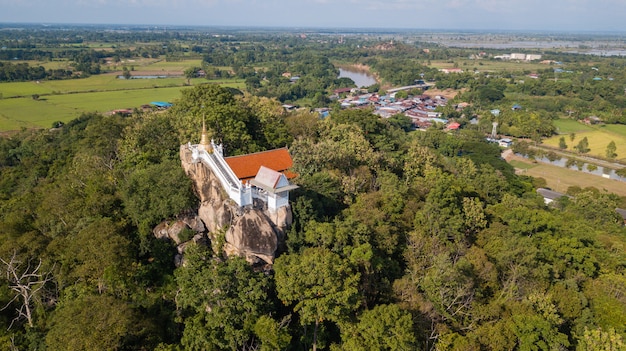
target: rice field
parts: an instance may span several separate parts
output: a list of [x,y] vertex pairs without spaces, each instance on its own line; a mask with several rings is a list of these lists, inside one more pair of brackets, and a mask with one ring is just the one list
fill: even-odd
[[[117,109],[135,108],[153,101],[174,101],[180,97],[180,91],[187,87],[207,83],[218,84],[229,87],[242,88],[246,85],[242,79],[223,79],[211,81],[201,78],[187,80],[183,75],[187,68],[202,65],[201,59],[187,59],[179,61],[167,61],[163,58],[137,58],[102,65],[102,70],[108,73],[78,79],[0,83],[0,132],[29,128],[49,128],[54,121],[69,121],[86,112],[105,112]],[[120,80],[118,76],[122,74],[123,67],[131,68],[131,75],[141,75],[168,76],[165,78]],[[30,65],[41,65],[48,69],[69,68],[69,61],[47,61],[35,62],[29,61]],[[230,69],[228,66],[220,69]]]
[[[117,78],[117,74],[104,74],[102,75],[96,75],[81,79],[58,80],[34,82],[22,82],[0,83],[0,92],[4,99],[15,97],[29,97],[34,94],[43,95],[51,95],[83,92],[142,89],[152,88],[182,86],[188,81],[183,77],[175,78],[141,79],[134,79],[126,80]],[[191,84],[197,84],[207,81],[203,79],[192,79]]]
[[[616,145],[617,160],[626,161],[626,125],[601,125],[589,126],[573,120],[560,120],[555,123],[558,129],[559,135],[543,140],[543,144],[554,147],[559,147],[559,139],[564,136],[567,147],[566,151],[575,152],[574,148],[582,139],[586,137],[589,143],[589,155],[605,158],[607,145],[613,140]],[[574,140],[570,139],[573,134]]]
[[554,123],[557,128],[557,134],[566,134],[592,131],[593,129],[592,127],[574,120],[570,119],[557,119]]
[[[117,109],[134,108],[155,101],[166,101],[173,102],[180,97],[181,90],[190,87],[186,86],[138,89],[128,90],[116,90],[42,96],[39,100],[35,100],[30,97],[6,99],[0,99],[0,132],[16,130],[23,128],[48,128],[56,121],[68,122],[86,112],[98,112],[102,113]],[[226,87],[243,88],[243,81],[237,80],[214,82]]]
[[449,62],[449,60],[431,60],[431,66],[439,69],[444,68],[450,68],[457,67],[465,71],[477,69],[479,71],[488,71],[492,72],[497,71],[521,71],[526,70],[533,71],[542,70],[550,67],[549,65],[536,63],[537,62],[526,62],[508,61],[483,59],[479,60],[463,59],[454,59],[454,62]]
[[[173,102],[180,97],[180,90],[187,88],[187,79],[183,78],[135,79],[128,80],[118,79],[116,74],[103,74],[81,79],[33,82],[0,83],[0,132],[16,130],[23,128],[48,128],[56,121],[68,122],[86,112],[105,112],[117,109],[135,108],[153,101],[166,101]],[[190,80],[191,86],[209,82],[229,87],[241,88],[245,86],[243,80],[237,79],[228,79],[217,81],[208,81],[204,79],[199,78]],[[169,66],[169,69],[178,69],[181,62],[161,63],[161,67]],[[37,101],[32,95],[40,95]]]

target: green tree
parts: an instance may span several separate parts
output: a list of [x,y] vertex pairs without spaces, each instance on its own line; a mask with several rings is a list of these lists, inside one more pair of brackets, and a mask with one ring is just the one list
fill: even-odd
[[261,342],[261,351],[265,351],[284,350],[289,346],[291,339],[287,325],[290,321],[290,318],[284,318],[280,323],[265,314],[258,319],[254,327],[254,332]]
[[50,328],[45,339],[47,347],[52,350],[122,350],[126,340],[138,334],[142,326],[135,313],[127,303],[106,295],[85,295],[72,300],[62,301],[50,318]]
[[621,218],[614,210],[618,207],[617,198],[609,194],[598,193],[586,190],[578,193],[575,196],[567,210],[592,222],[606,224],[610,223],[613,224],[619,223]]
[[489,102],[493,102],[498,101],[504,98],[504,93],[500,90],[491,86],[481,86],[477,91],[477,95],[478,99],[484,101]]
[[131,73],[125,65],[123,68],[123,74],[122,72],[123,77],[127,80],[131,78]]
[[403,114],[398,113],[388,118],[388,122],[393,126],[400,129],[405,130],[403,131],[408,132],[413,129],[413,127],[412,120],[408,117]]
[[288,130],[290,134],[294,139],[303,138],[312,138],[317,136],[318,128],[319,117],[317,113],[315,113],[303,110],[297,110],[299,111],[292,112],[285,117],[285,123]]
[[615,329],[611,328],[607,331],[602,330],[602,328],[592,329],[585,327],[584,333],[578,340],[578,344],[575,351],[598,351],[613,350],[617,351],[626,350],[626,344],[620,334],[616,333]]
[[568,146],[567,145],[565,141],[565,137],[561,137],[559,140],[559,148],[562,149],[567,149]]
[[402,310],[396,305],[379,305],[370,310],[366,311],[360,316],[357,324],[351,325],[346,325],[342,327],[342,350],[387,350],[391,351],[412,350],[416,350],[415,343],[416,339],[413,333],[413,322],[410,314]]
[[588,280],[584,285],[583,291],[595,316],[594,320],[597,326],[607,331],[613,328],[618,333],[622,335],[626,335],[626,293],[626,278],[623,274],[611,272],[603,274],[593,280]]
[[178,141],[177,134],[173,127],[173,123],[169,117],[161,113],[148,113],[137,117],[134,124],[126,128],[123,134],[123,138],[117,146],[118,153],[122,162],[121,167],[129,171],[137,169],[142,169],[151,164],[156,164],[171,160],[178,160],[180,143]]
[[525,299],[516,314],[513,315],[514,326],[514,330],[518,340],[520,350],[553,350],[562,349],[569,346],[569,342],[567,336],[559,331],[559,326],[565,322],[558,313],[556,307],[552,301],[551,295],[540,293],[531,293]]
[[184,75],[187,80],[187,84],[190,84],[190,80],[197,77],[197,75],[198,71],[202,68],[198,67],[189,67],[184,71]]
[[613,159],[617,157],[616,150],[617,149],[616,145],[614,141],[612,141],[607,145],[606,150],[606,157],[610,159]]
[[395,98],[398,99],[406,99],[408,96],[408,92],[404,90],[403,90],[401,91],[400,91],[395,94]]
[[59,275],[66,285],[75,282],[87,283],[90,287],[96,287],[99,293],[109,292],[114,293],[125,286],[126,279],[130,274],[130,269],[132,265],[130,248],[131,244],[128,239],[119,234],[124,231],[109,218],[95,218],[93,219],[84,219],[84,223],[81,223],[81,229],[74,235],[57,239],[51,243],[51,250],[61,253],[59,262],[64,265]]
[[258,120],[259,124],[258,129],[254,134],[255,140],[264,147],[269,148],[275,148],[284,147],[292,143],[293,137],[289,134],[289,130],[285,122],[285,110],[278,101],[263,97],[258,97],[245,95],[242,102],[245,106]]
[[173,125],[179,135],[179,143],[198,142],[203,118],[205,119],[207,128],[217,143],[222,143],[227,154],[232,155],[257,151],[261,149],[254,137],[259,129],[259,122],[250,111],[246,109],[244,104],[239,103],[230,90],[216,85],[205,84],[182,90],[182,96],[168,112],[173,121]]
[[172,217],[193,206],[195,199],[192,191],[191,182],[185,175],[178,162],[168,161],[160,164],[150,165],[143,169],[139,169],[130,174],[121,188],[121,195],[124,201],[124,208],[126,212],[143,233],[147,234],[152,226],[165,219]]
[[210,255],[209,250],[198,245],[188,246],[185,256],[185,265],[174,272],[179,290],[176,299],[177,307],[185,309],[184,318],[185,328],[181,343],[189,350],[238,349],[250,344],[254,338],[254,329],[258,318],[269,311],[272,301],[268,298],[269,278],[262,273],[254,272],[249,264],[242,258],[232,258],[222,261]]
[[317,350],[317,335],[320,323],[326,320],[340,322],[347,318],[359,305],[359,294],[358,290],[359,274],[354,272],[349,263],[344,260],[338,255],[325,248],[307,248],[300,254],[290,254],[279,257],[275,263],[275,278],[278,297],[286,305],[293,305],[293,310],[299,314],[301,325],[308,325],[312,323],[316,326],[314,330],[313,350]]
[[587,153],[590,151],[587,137],[584,137],[583,139],[579,141],[579,142],[575,147],[579,153]]

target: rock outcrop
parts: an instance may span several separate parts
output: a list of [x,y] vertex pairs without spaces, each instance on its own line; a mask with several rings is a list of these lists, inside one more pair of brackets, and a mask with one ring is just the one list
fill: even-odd
[[155,237],[162,239],[170,239],[178,245],[182,243],[180,236],[184,229],[189,227],[181,220],[177,220],[172,223],[165,221],[156,226],[153,230]]
[[[223,250],[229,257],[234,255],[245,257],[250,263],[258,263],[259,259],[271,264],[278,247],[284,244],[286,232],[292,222],[291,207],[284,207],[275,212],[270,212],[261,203],[241,208],[226,195],[219,180],[207,166],[201,163],[193,163],[191,153],[186,144],[180,147],[180,156],[183,169],[193,182],[194,188],[200,200],[200,205],[197,218],[201,221],[208,232],[208,237],[214,243],[220,242],[219,236],[224,234],[225,240]],[[188,222],[186,226],[199,233],[201,226],[193,227]],[[163,230],[161,230],[159,235],[163,236]]]
[[272,227],[268,218],[260,211],[252,209],[247,211],[235,221],[231,227],[226,231],[224,249],[228,255],[244,255],[248,261],[255,261],[257,257],[268,263],[273,263],[274,254],[278,246],[278,238]]

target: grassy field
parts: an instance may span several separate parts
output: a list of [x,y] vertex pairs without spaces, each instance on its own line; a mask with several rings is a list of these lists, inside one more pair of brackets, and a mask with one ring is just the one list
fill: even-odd
[[455,59],[453,64],[447,60],[431,60],[431,66],[439,69],[442,68],[454,68],[455,63],[458,68],[465,70],[463,71],[472,70],[475,68],[479,71],[522,71],[526,70],[533,71],[542,70],[550,67],[549,65],[534,63],[510,61],[494,60],[481,60],[459,59]]
[[570,119],[557,119],[554,123],[557,128],[558,134],[566,134],[584,132],[593,131],[592,127],[574,120]]
[[23,60],[11,60],[10,63],[13,64],[25,63],[29,65],[34,67],[39,66],[43,66],[46,70],[55,69],[71,69],[70,65],[70,61],[66,60],[41,61]]
[[515,160],[511,160],[509,163],[514,167],[522,170],[526,170],[537,167],[538,164],[536,163],[530,163],[522,161]]
[[[177,87],[152,88],[121,91],[82,92],[84,93],[51,95],[43,97],[38,100],[34,100],[30,97],[24,98],[4,99],[0,100],[0,131],[17,130],[21,128],[47,128],[51,126],[52,122],[59,121],[67,122],[79,116],[85,112],[104,112],[116,109],[133,108],[155,101],[168,101],[173,102],[180,97],[180,90],[190,87],[177,86]],[[242,88],[243,83],[236,81],[222,82],[222,86]]]
[[202,60],[191,60],[177,61],[171,62],[163,60],[156,61],[145,64],[135,65],[135,69],[147,70],[154,71],[183,71],[190,67],[201,67]]
[[[104,112],[116,109],[137,107],[155,101],[173,101],[179,97],[181,90],[187,82],[185,78],[137,79],[125,80],[116,78],[117,74],[103,74],[81,79],[55,81],[0,83],[0,92],[3,96],[0,100],[0,132],[27,128],[50,127],[52,122],[72,120],[85,112]],[[182,68],[182,65],[192,65],[199,62],[183,61],[185,62],[156,62],[151,67],[157,72],[164,70],[168,72]],[[191,80],[192,86],[208,82],[229,87],[241,88],[245,86],[243,80],[237,79],[228,79],[217,81],[209,81],[200,78]],[[40,96],[38,101],[31,98],[35,93]]]
[[[68,121],[77,117],[84,112],[104,112],[116,109],[133,108],[155,101],[173,101],[180,96],[180,90],[185,88],[188,82],[182,75],[187,68],[201,65],[201,59],[190,59],[179,61],[166,61],[163,57],[158,59],[148,58],[138,58],[110,64],[103,64],[102,69],[111,73],[95,75],[86,78],[52,81],[0,83],[0,132],[28,128],[49,128],[54,121]],[[188,81],[192,86],[209,82],[230,87],[241,88],[245,86],[244,81],[239,79],[225,79],[213,82],[199,78]],[[166,75],[171,77],[154,79],[134,79],[126,80],[116,78],[121,74],[124,66],[134,69],[130,75]],[[46,69],[69,68],[69,61],[44,61],[38,62],[28,61],[30,65],[43,65]],[[39,100],[32,99],[33,95],[39,95]],[[104,44],[103,49],[108,48]]]
[[[589,155],[602,157],[606,157],[606,147],[613,140],[617,147],[617,160],[626,161],[626,126],[622,125],[604,125],[588,126],[572,120],[561,119],[556,122],[560,135],[544,140],[543,143],[548,146],[559,147],[559,139],[564,135],[568,151],[577,151],[573,148],[584,138],[587,137],[590,150]],[[572,133],[576,134],[573,142],[569,135]]]
[[125,91],[114,91],[58,95],[53,95],[43,98],[38,101],[28,98],[4,99],[0,101],[0,131],[13,130],[24,128],[50,127],[54,121],[70,121],[85,112],[105,112],[115,109],[139,107],[152,101],[172,101],[180,96],[181,86],[172,88],[149,89]]
[[[96,75],[83,79],[78,79],[32,82],[22,82],[0,83],[0,92],[4,99],[19,96],[30,96],[34,94],[44,95],[61,94],[78,92],[99,91],[122,90],[142,89],[158,87],[164,87],[181,86],[188,81],[184,78],[135,79],[126,80],[122,79],[118,79],[116,74],[105,74],[101,75]],[[197,84],[207,81],[203,79],[192,79],[192,84]]]
[[[0,83],[0,93],[3,99],[17,96],[29,96],[33,94],[46,94],[101,90],[141,89],[145,88],[183,85],[187,81],[182,75],[186,68],[201,65],[201,60],[191,60],[168,62],[164,60],[148,59],[138,59],[118,63],[113,65],[103,65],[103,70],[111,70],[115,72],[92,76],[82,79],[59,80],[55,81],[25,82]],[[121,74],[124,66],[129,67],[134,66],[135,72],[131,72],[131,75],[181,75],[179,77],[152,79],[136,79],[126,80],[116,78]],[[47,69],[68,68],[68,63],[64,61],[54,61],[50,62],[28,62],[32,65],[42,65]],[[197,84],[207,80],[201,79],[192,79],[192,84]]]
[[602,177],[561,167],[538,163],[533,163],[529,160],[521,158],[516,158],[509,162],[515,167],[522,170],[521,174],[545,179],[549,188],[559,192],[565,193],[570,186],[578,186],[582,188],[589,187],[594,187],[602,191],[606,191],[612,193],[622,196],[626,196],[626,183],[615,180],[606,179]]

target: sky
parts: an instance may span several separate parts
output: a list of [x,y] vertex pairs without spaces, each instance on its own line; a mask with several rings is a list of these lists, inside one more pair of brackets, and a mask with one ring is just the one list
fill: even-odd
[[452,30],[524,30],[580,32],[597,31],[626,32],[626,22],[623,18],[626,13],[626,0],[385,0],[0,0],[0,23],[40,23],[44,24],[63,23],[178,25],[276,27],[361,28],[447,29]]

